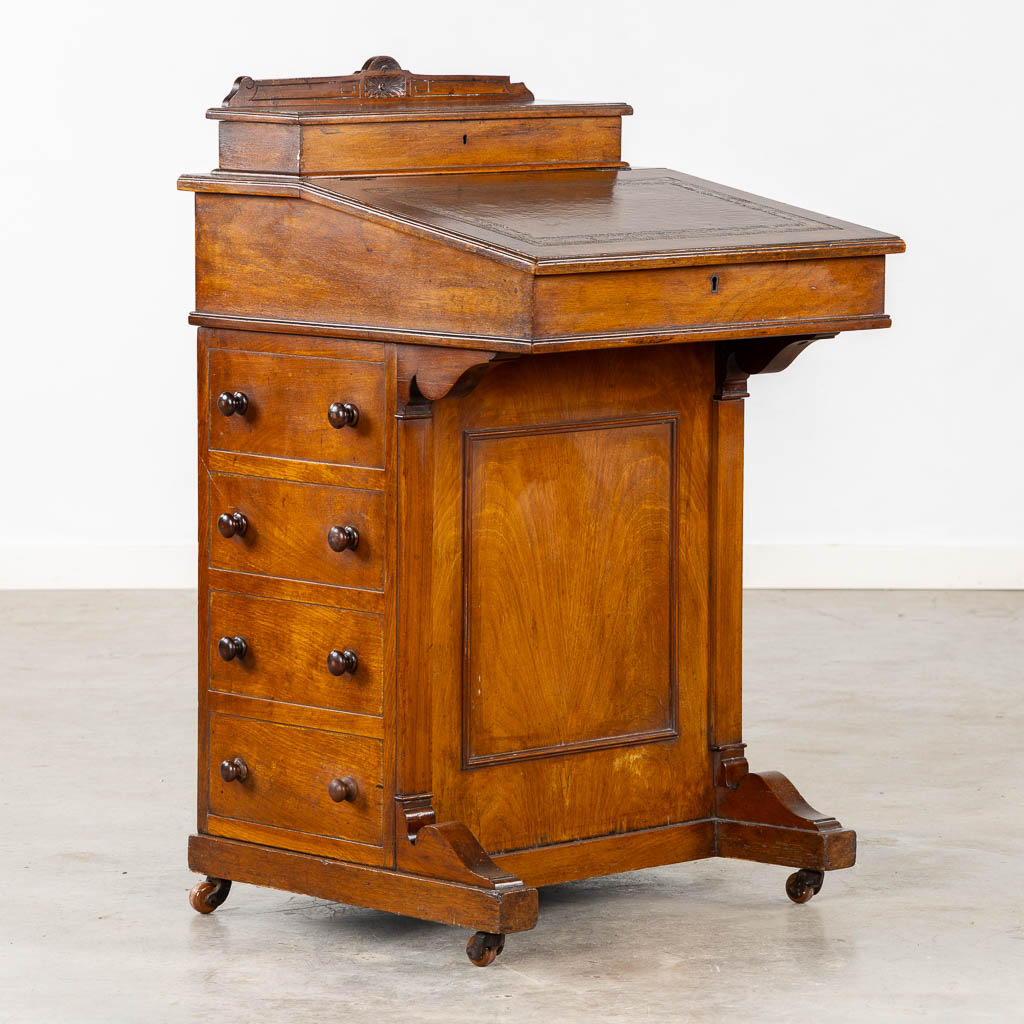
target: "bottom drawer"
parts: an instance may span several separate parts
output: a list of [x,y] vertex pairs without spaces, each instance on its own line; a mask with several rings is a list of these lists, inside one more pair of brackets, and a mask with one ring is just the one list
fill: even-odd
[[[382,746],[377,740],[214,713],[209,717],[209,810],[211,815],[321,837],[313,852],[322,848],[322,837],[378,846],[382,846]],[[238,828],[218,828],[217,821],[210,821],[210,833],[238,835]],[[222,776],[222,762],[229,762],[236,777],[227,782]],[[296,849],[303,849],[301,837],[281,844]],[[336,801],[331,796],[332,782],[334,795],[347,797]]]

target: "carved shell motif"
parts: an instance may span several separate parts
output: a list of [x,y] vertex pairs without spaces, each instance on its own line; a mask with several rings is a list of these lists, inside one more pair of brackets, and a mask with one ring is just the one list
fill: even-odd
[[382,76],[380,77],[368,77],[363,79],[364,96],[368,98],[388,98],[404,96],[406,92],[404,76]]

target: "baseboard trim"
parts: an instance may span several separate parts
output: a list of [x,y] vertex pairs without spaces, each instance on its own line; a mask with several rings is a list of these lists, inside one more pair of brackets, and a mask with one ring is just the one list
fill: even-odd
[[[744,586],[753,589],[1024,589],[1024,546],[752,545],[745,546]],[[0,589],[172,589],[196,587],[197,545],[184,543],[169,545],[29,545],[0,544]]]
[[1007,590],[1024,589],[1024,546],[822,545],[769,545],[747,544],[744,549],[744,587],[752,589],[976,589]]

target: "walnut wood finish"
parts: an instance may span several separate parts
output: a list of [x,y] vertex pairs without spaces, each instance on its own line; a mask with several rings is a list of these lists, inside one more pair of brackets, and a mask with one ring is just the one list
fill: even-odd
[[208,873],[212,864],[219,864],[235,881],[288,890],[338,902],[393,912],[445,924],[503,934],[530,930],[537,924],[538,900],[536,889],[518,885],[497,888],[485,888],[313,856],[236,841],[194,835],[189,838],[188,865],[193,872]]
[[[211,532],[210,567],[239,572],[303,579],[343,586],[380,590],[383,585],[383,551],[386,540],[383,496],[377,492],[290,482],[231,474],[211,473],[209,479],[209,517],[218,523],[218,531]],[[327,536],[339,521],[358,532],[358,544],[348,541],[345,549],[333,550]],[[219,527],[220,515],[244,515],[248,525],[243,534],[226,535]]]
[[[384,363],[212,349],[208,352],[210,400],[221,410],[221,397],[237,388],[246,394],[246,408],[229,417],[209,415],[209,446],[211,450],[236,451],[289,459],[379,467],[383,465],[384,411]],[[334,404],[349,405],[357,412],[343,416],[350,429],[337,430],[330,414]]]
[[703,817],[712,814],[706,707],[708,654],[697,638],[707,637],[709,418],[714,366],[711,346],[677,346],[518,360],[493,368],[467,397],[435,403],[432,422],[434,446],[431,677],[433,715],[431,791],[445,818],[463,822],[491,854]]
[[718,855],[789,866],[787,897],[800,904],[820,892],[824,872],[855,863],[856,834],[812,808],[782,774],[750,771],[741,734],[743,406],[751,377],[781,371],[812,344],[843,331],[884,327],[884,255],[903,251],[900,238],[664,169],[631,170],[618,159],[622,104],[537,104],[526,87],[495,76],[418,76],[379,56],[354,74],[322,79],[239,80],[220,109],[221,170],[179,179],[196,197],[200,544],[198,832],[189,842],[189,865],[210,877],[193,889],[192,906],[208,914],[239,880],[468,927],[467,955],[481,967],[495,961],[508,934],[535,926],[538,885]]
[[[209,596],[208,630],[212,648],[205,653],[211,690],[288,703],[343,710],[366,715],[382,715],[384,659],[383,630],[381,616],[292,601],[280,601],[214,590]],[[225,663],[212,652],[217,638],[233,630],[243,631],[248,648],[245,657]],[[331,671],[331,654],[338,650],[345,672],[337,675]],[[354,657],[346,659],[343,654],[347,649]]]
[[255,81],[246,77],[239,78],[221,107],[208,110],[208,116],[219,121],[220,169],[307,175],[404,173],[446,170],[490,171],[529,167],[620,166],[621,117],[632,112],[626,104],[537,104],[525,85],[494,76],[421,76],[402,69],[392,57],[375,57],[354,75],[317,79]]
[[[382,844],[382,756],[380,743],[363,737],[335,734],[213,713],[210,719],[211,772],[209,780],[211,813],[220,817],[288,829],[299,835],[308,833],[377,846]],[[354,778],[354,796],[345,800],[345,806],[339,808],[329,791],[332,781],[348,776]],[[218,760],[222,758],[231,763],[238,757],[244,758],[246,773],[232,773],[232,780],[226,780]]]

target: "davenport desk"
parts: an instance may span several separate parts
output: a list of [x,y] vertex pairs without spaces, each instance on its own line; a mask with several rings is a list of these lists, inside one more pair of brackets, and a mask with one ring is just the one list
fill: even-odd
[[192,889],[191,905],[208,914],[237,880],[471,928],[469,959],[485,966],[502,950],[505,935],[535,926],[538,885],[717,855],[791,866],[787,894],[802,903],[820,890],[824,872],[854,864],[855,834],[809,806],[783,774],[749,770],[741,734],[741,586],[743,414],[749,376],[782,370],[809,344],[842,331],[883,328],[884,255],[904,250],[899,238],[664,169],[632,169],[620,159],[621,103],[545,103],[505,77],[416,75],[379,56],[348,77],[238,81],[219,109],[220,168],[178,182],[195,193],[199,391],[200,537],[198,828],[189,845],[189,867],[209,877]]

